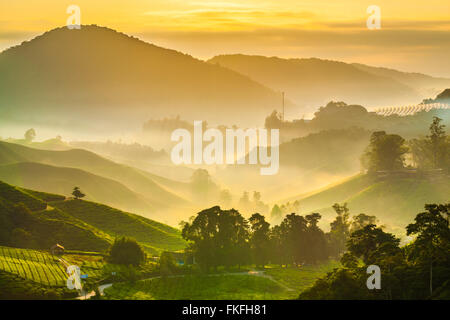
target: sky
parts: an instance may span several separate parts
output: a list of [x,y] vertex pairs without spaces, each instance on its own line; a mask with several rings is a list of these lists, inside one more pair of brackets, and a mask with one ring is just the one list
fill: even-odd
[[[157,45],[181,51],[201,59],[207,59],[219,54],[239,53],[292,58],[303,58],[314,57],[388,67],[411,72],[421,72],[436,76],[450,77],[450,0],[231,0],[125,0],[0,0],[0,51],[52,29],[65,25],[69,15],[66,11],[69,5],[79,5],[81,12],[81,23],[105,26],[130,34]],[[369,30],[366,24],[369,14],[366,9],[371,5],[378,5],[381,13],[381,29]]]

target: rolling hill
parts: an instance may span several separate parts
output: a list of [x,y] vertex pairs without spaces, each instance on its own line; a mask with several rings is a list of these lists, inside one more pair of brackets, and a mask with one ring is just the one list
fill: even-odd
[[[60,151],[41,150],[27,147],[21,145],[8,143],[0,141],[0,165],[16,164],[26,162],[31,162],[60,167],[79,169],[98,176],[119,182],[137,195],[131,196],[128,191],[126,197],[131,197],[135,199],[140,199],[142,204],[144,200],[154,208],[165,208],[187,203],[186,201],[170,192],[159,185],[136,169],[116,163],[85,150],[79,149],[75,149]],[[58,183],[52,186],[53,190],[61,190]],[[91,180],[88,184],[91,186],[96,183]],[[92,175],[85,175],[84,177],[92,177]],[[98,186],[102,188],[106,188],[106,186]],[[100,195],[93,195],[94,198]],[[115,188],[119,188],[116,183]],[[108,191],[103,191],[104,195]],[[145,199],[141,199],[141,194]],[[66,169],[66,177],[68,173]]]
[[234,55],[222,55],[209,59],[209,63],[222,66],[243,74],[273,89],[286,92],[286,94],[296,105],[310,108],[302,109],[311,112],[319,106],[331,101],[345,101],[370,107],[377,106],[418,103],[425,97],[429,97],[450,84],[450,79],[440,79],[418,74],[410,74],[388,69],[370,67],[363,65],[351,64],[335,61],[314,58],[304,59],[284,59],[276,57],[253,56],[238,54]]
[[335,203],[347,203],[352,216],[361,213],[377,216],[381,224],[389,226],[392,230],[397,231],[412,222],[417,213],[422,212],[426,203],[448,203],[450,199],[450,177],[443,174],[439,176],[426,176],[418,174],[408,176],[399,176],[375,177],[361,174],[312,194],[291,198],[286,201],[299,200],[301,212],[320,212],[324,217],[322,224],[328,228],[330,222],[335,218],[335,213],[331,206]]
[[[79,30],[70,30],[65,27],[55,29],[0,53],[0,88],[1,122],[16,122],[32,120],[36,123],[49,124],[56,127],[95,132],[141,126],[146,119],[166,116],[168,108],[171,115],[179,114],[188,120],[201,119],[220,122],[227,120],[231,123],[250,121],[260,114],[261,119],[279,103],[280,98],[278,94],[243,75],[223,67],[213,65],[176,51],[159,47],[107,28],[94,25],[84,26]],[[215,113],[207,113],[209,119],[205,119],[205,111],[215,108]],[[239,117],[234,116],[238,110]]]
[[134,214],[121,211],[107,206],[92,202],[80,200],[67,200],[61,196],[18,188],[0,181],[0,245],[7,246],[40,249],[49,249],[54,243],[60,243],[69,250],[95,251],[99,252],[105,251],[116,237],[123,236],[134,237],[150,254],[157,254],[163,250],[179,250],[185,247],[185,243],[180,234],[179,230],[146,218]]
[[75,185],[78,186],[86,195],[87,200],[103,203],[126,210],[136,211],[138,212],[153,211],[156,209],[144,197],[132,191],[120,183],[113,180],[101,177],[79,169],[52,166],[36,163],[23,162],[6,165],[0,165],[0,179],[9,184],[15,185],[20,187],[70,196]]

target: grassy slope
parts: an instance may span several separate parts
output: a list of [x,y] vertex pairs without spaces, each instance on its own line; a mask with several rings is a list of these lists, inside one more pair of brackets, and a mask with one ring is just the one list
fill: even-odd
[[[168,226],[140,216],[118,210],[107,206],[91,202],[79,200],[65,201],[60,196],[17,188],[4,183],[0,182],[0,240],[2,245],[14,245],[11,241],[11,231],[17,228],[23,229],[30,233],[34,245],[40,248],[47,249],[56,242],[63,244],[67,249],[89,251],[102,251],[106,249],[116,236],[127,236],[136,238],[150,253],[156,254],[162,250],[179,250],[185,247],[185,243],[182,239],[178,230]],[[32,211],[19,219],[15,218],[16,212],[13,205],[23,203]]]
[[351,179],[322,191],[304,198],[300,199],[300,206],[302,210],[307,212],[314,211],[318,212],[324,215],[324,223],[328,224],[333,219],[335,214],[331,206],[335,203],[343,203],[347,201],[351,214],[358,214],[362,212],[371,215],[376,215],[382,224],[386,224],[394,229],[402,228],[407,224],[412,222],[417,213],[423,211],[424,204],[429,203],[444,203],[450,201],[450,179],[447,175],[438,179],[420,178],[410,178],[392,177],[384,180],[380,180],[364,175],[358,175]]
[[86,199],[98,202],[103,203],[126,210],[151,212],[154,208],[144,197],[132,191],[125,186],[118,182],[78,169],[58,167],[36,163],[23,162],[6,165],[0,165],[0,179],[8,183],[22,187],[56,194],[71,195],[74,186],[78,186],[87,195]]
[[76,168],[120,182],[133,191],[143,195],[155,206],[166,207],[169,205],[175,205],[185,203],[183,199],[162,188],[152,180],[142,174],[136,169],[119,164],[99,156],[91,152],[79,149],[75,149],[64,151],[57,151],[41,150],[4,142],[0,142],[0,164],[9,164],[21,162],[35,162],[54,166]]
[[173,250],[178,250],[183,248],[185,244],[180,235],[178,230],[146,218],[136,215],[118,210],[107,206],[91,202],[78,200],[67,201],[51,203],[51,205],[105,232],[113,237],[118,236],[128,236],[133,237],[142,244],[153,251],[158,251],[158,249]]

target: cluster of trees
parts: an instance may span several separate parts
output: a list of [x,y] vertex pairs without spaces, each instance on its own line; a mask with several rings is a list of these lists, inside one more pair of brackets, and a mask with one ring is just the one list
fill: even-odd
[[[449,278],[450,268],[450,235],[449,222],[450,204],[430,204],[425,206],[426,211],[418,214],[413,222],[406,227],[407,235],[417,236],[413,242],[403,247],[399,246],[400,240],[393,235],[372,223],[367,224],[363,227],[353,231],[349,236],[346,242],[346,250],[341,259],[342,268],[336,269],[325,277],[316,281],[314,286],[300,294],[300,299],[424,299],[428,298],[445,299],[450,299],[450,282]],[[366,272],[368,265],[376,265],[380,267],[381,273],[381,290],[369,290],[366,285],[368,276]]]
[[268,213],[269,209],[268,205],[263,202],[262,200],[261,193],[257,191],[253,191],[252,197],[251,199],[249,193],[250,192],[244,191],[237,205],[238,205],[239,209],[244,211],[245,212],[259,212],[263,214],[264,214]]
[[279,221],[287,214],[291,212],[298,212],[300,209],[300,203],[297,199],[293,202],[288,202],[285,204],[280,205],[280,206],[276,204],[272,207],[270,214],[272,220]]
[[435,117],[429,129],[429,135],[421,139],[414,139],[409,142],[413,162],[418,168],[425,169],[435,169],[439,168],[447,170],[450,170],[450,137],[446,136],[445,125],[441,124],[442,119]]
[[287,121],[283,120],[281,114],[275,111],[266,118],[265,123],[265,127],[269,129],[273,128],[280,129],[280,139],[283,141],[313,133],[316,133],[324,130],[343,129],[354,127],[363,128],[370,131],[381,130],[388,132],[395,132],[409,139],[409,138],[421,135],[433,118],[436,117],[447,119],[450,111],[445,109],[416,112],[414,115],[402,116],[395,114],[387,116],[379,115],[373,112],[368,112],[363,106],[357,105],[349,105],[343,102],[335,102],[331,101],[325,106],[319,108],[310,121],[306,121],[302,119],[296,119],[292,121]]
[[371,134],[370,143],[361,159],[362,166],[370,172],[399,170],[404,168],[407,155],[410,153],[414,166],[420,169],[439,169],[450,170],[450,138],[446,135],[445,126],[441,122],[443,120],[435,116],[429,128],[429,135],[422,139],[414,139],[408,142],[403,138],[396,134],[388,134],[384,131],[378,131]]
[[228,267],[249,264],[255,264],[262,267],[266,264],[271,263],[283,265],[295,265],[316,263],[327,259],[331,256],[339,256],[345,249],[345,242],[350,232],[375,221],[375,217],[362,214],[351,219],[346,205],[334,204],[337,216],[331,224],[331,229],[329,233],[325,233],[318,225],[321,215],[317,213],[302,216],[295,213],[288,214],[280,224],[272,227],[261,214],[255,213],[247,220],[236,209],[222,210],[218,205],[200,212],[188,222],[182,222],[182,235],[189,243],[188,251],[193,254],[198,265],[205,271],[222,266]]

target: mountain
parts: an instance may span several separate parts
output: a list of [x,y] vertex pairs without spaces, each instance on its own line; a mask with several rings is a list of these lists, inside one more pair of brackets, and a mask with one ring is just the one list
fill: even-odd
[[59,243],[69,250],[98,251],[105,251],[113,241],[115,237],[124,236],[135,238],[150,254],[157,254],[164,250],[179,250],[185,247],[185,243],[180,234],[179,230],[135,214],[125,212],[97,203],[80,200],[67,200],[62,196],[18,188],[0,181],[0,245],[31,248],[48,250],[54,243]]
[[310,112],[322,105],[332,100],[337,101],[344,101],[367,106],[403,105],[420,101],[423,97],[423,86],[434,88],[433,92],[450,85],[450,79],[442,79],[434,78],[423,75],[402,73],[394,70],[370,67],[368,66],[314,58],[304,59],[284,59],[276,57],[253,56],[237,54],[235,55],[220,55],[210,59],[209,63],[222,66],[243,74],[273,89],[286,92],[287,96],[297,105],[306,108]]
[[[175,206],[187,203],[187,201],[165,189],[138,170],[124,165],[119,164],[99,156],[94,153],[80,149],[74,149],[62,151],[55,151],[35,149],[16,144],[8,143],[0,141],[0,165],[5,165],[28,162],[44,164],[59,167],[79,169],[95,175],[115,181],[120,183],[135,193],[144,197],[146,201],[155,208],[166,208],[171,206]],[[59,182],[55,180],[55,184],[52,190],[59,190]],[[92,187],[96,183],[92,181],[88,184]],[[100,185],[99,188],[106,188],[106,185]],[[92,174],[84,176],[92,178]],[[67,169],[65,172],[67,178]],[[55,168],[51,169],[55,172]],[[53,177],[57,178],[57,174]]]
[[361,174],[348,179],[342,182],[308,195],[295,197],[285,200],[292,202],[298,200],[302,212],[318,212],[324,216],[322,223],[327,227],[334,218],[336,214],[331,207],[334,203],[347,203],[352,216],[361,213],[377,216],[381,224],[387,225],[394,230],[402,229],[413,220],[417,213],[422,212],[426,203],[448,203],[450,199],[450,177],[446,175],[429,176],[417,174],[393,175],[385,177],[377,177]]
[[[82,25],[80,30],[70,30],[65,27],[54,29],[22,44],[3,51],[0,55],[0,88],[1,122],[27,123],[34,122],[69,129],[100,131],[140,127],[146,119],[179,114],[190,121],[196,119],[233,123],[249,121],[259,116],[263,119],[264,115],[280,104],[280,95],[241,74],[222,67],[213,65],[176,51],[159,47],[104,27]],[[213,108],[215,112],[208,112]]]
[[[350,64],[365,72],[379,76],[393,79],[410,87],[414,89],[423,97],[427,97],[434,96],[444,88],[450,86],[450,79],[445,78],[435,77],[419,73],[402,72],[397,70],[387,68],[379,67],[375,67],[356,63]],[[416,101],[417,104],[420,101]]]

